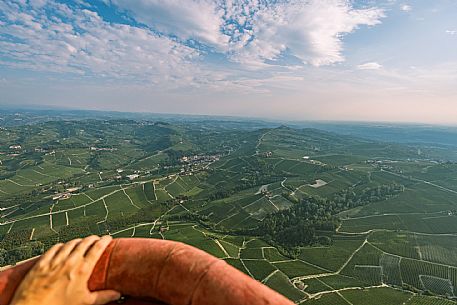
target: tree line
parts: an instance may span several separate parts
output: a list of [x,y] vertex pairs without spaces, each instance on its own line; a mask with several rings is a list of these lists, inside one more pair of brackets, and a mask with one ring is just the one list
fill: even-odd
[[329,232],[335,232],[340,222],[340,220],[337,214],[343,211],[356,207],[366,205],[370,203],[389,199],[399,194],[405,190],[403,185],[393,183],[374,187],[368,187],[361,190],[351,187],[335,194],[332,198],[312,197],[304,198],[290,208],[267,215],[259,224],[256,228],[241,230],[237,233],[261,236],[270,243],[290,249],[295,247],[306,246],[312,244],[329,244],[333,241],[327,236],[330,234],[322,234],[322,231]]

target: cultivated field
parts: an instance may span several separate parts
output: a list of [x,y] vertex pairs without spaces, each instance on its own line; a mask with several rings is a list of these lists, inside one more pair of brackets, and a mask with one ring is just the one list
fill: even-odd
[[[341,136],[313,129],[271,128],[255,128],[238,122],[236,126],[203,122],[196,124],[129,121],[82,120],[78,121],[58,121],[0,129],[0,263],[11,264],[42,252],[53,243],[91,234],[109,234],[115,237],[144,237],[180,241],[207,251],[300,304],[433,304],[442,305],[455,304],[457,287],[457,164],[437,159],[440,151],[433,150],[434,159],[424,154],[417,156],[417,147],[388,144]],[[312,231],[307,240],[302,237]]]

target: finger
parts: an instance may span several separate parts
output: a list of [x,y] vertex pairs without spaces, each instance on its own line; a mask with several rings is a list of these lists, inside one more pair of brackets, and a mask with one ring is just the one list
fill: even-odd
[[40,259],[39,264],[40,266],[44,266],[49,265],[51,260],[53,259],[56,254],[61,248],[63,245],[62,243],[58,243],[53,246],[44,254],[42,256]]
[[55,255],[51,262],[52,267],[54,267],[66,261],[71,253],[75,248],[82,240],[83,239],[76,239],[71,241],[70,241],[63,245],[60,249]]
[[117,291],[113,290],[102,290],[104,291],[100,291],[92,292],[90,295],[90,305],[103,305],[113,301],[119,300],[121,296],[121,293]]
[[94,243],[101,239],[97,236],[93,235],[83,239],[75,248],[72,252],[69,257],[70,260],[73,260],[82,261],[82,259],[86,254],[86,253]]
[[88,251],[86,255],[86,263],[87,263],[90,270],[92,271],[96,264],[99,259],[112,240],[112,236],[103,236],[100,240],[93,244],[91,248]]

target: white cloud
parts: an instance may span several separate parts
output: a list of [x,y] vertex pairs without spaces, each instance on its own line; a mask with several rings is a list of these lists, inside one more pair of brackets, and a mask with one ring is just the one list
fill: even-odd
[[40,8],[46,5],[48,1],[49,0],[29,0],[29,4],[34,8]]
[[342,37],[346,34],[350,33],[362,25],[377,25],[383,16],[383,11],[375,8],[363,9],[353,9],[349,1],[343,0],[312,0],[307,2],[299,1],[287,2],[261,10],[254,16],[253,39],[240,54],[244,57],[258,55],[259,59],[274,60],[283,52],[288,51],[304,63],[316,66],[327,65],[344,61]]
[[450,35],[457,35],[457,30],[446,30],[445,32]]
[[368,63],[361,64],[356,67],[360,70],[378,70],[382,68],[383,66],[380,64],[376,62],[366,62]]
[[[3,15],[0,24],[0,37],[0,65],[13,68],[80,75],[80,79],[98,78],[110,81],[117,79],[127,82],[146,82],[153,85],[164,84],[175,88],[208,86],[213,87],[228,88],[230,83],[237,87],[248,79],[253,80],[252,84],[270,78],[278,71],[295,75],[298,61],[315,66],[329,65],[343,61],[343,36],[362,26],[371,26],[379,24],[384,12],[376,8],[355,9],[349,0],[281,0],[275,1],[245,0],[184,0],[143,0],[134,1],[120,0],[103,0],[125,11],[129,16],[147,27],[107,22],[95,12],[93,7],[64,4],[50,0],[35,0],[31,2],[7,0],[0,2],[0,10]],[[227,59],[221,64],[212,64],[205,61],[206,52],[197,47],[193,47],[186,40],[194,40],[205,46],[211,47]],[[284,56],[295,57],[295,65],[280,60]],[[275,78],[286,82],[285,78]],[[5,39],[6,35],[14,39]]]
[[12,40],[0,39],[0,65],[42,71],[65,73],[69,72],[89,76],[93,75],[111,78],[133,79],[153,82],[170,81],[180,79],[188,81],[187,77],[198,70],[192,64],[193,59],[199,56],[199,52],[176,42],[169,38],[155,34],[148,30],[128,25],[107,23],[95,12],[84,9],[73,9],[67,5],[53,2],[35,1],[37,5],[30,9],[24,4],[8,1],[0,3],[0,9],[6,17],[4,23],[0,25],[0,34],[5,34],[15,38]]
[[400,9],[405,12],[408,12],[412,10],[412,7],[411,6],[407,4],[404,4],[400,6]]
[[383,11],[376,8],[354,9],[350,0],[311,0],[307,1],[293,0],[266,1],[252,0],[239,1],[227,0],[186,0],[184,6],[182,1],[176,0],[161,1],[157,0],[145,0],[132,2],[127,0],[111,0],[111,2],[130,12],[136,20],[145,23],[152,28],[186,39],[192,38],[211,45],[221,51],[225,50],[230,59],[252,66],[264,67],[266,62],[278,60],[286,51],[296,57],[304,63],[316,66],[326,65],[344,61],[342,37],[363,25],[372,26],[378,24],[383,16]]
[[200,41],[219,48],[225,46],[228,42],[229,37],[221,33],[220,29],[223,23],[222,17],[223,12],[214,1],[208,0],[187,0],[184,2],[181,0],[142,0],[138,1],[124,0],[111,0],[112,3],[126,10],[134,16],[136,20],[167,34],[175,35],[184,40],[193,39]]

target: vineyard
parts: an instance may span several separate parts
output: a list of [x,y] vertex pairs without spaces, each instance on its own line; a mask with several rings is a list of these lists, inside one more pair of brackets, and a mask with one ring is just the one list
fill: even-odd
[[207,122],[203,133],[200,125],[159,123],[94,121],[60,122],[44,123],[32,130],[21,126],[0,131],[5,143],[0,143],[0,151],[20,141],[24,151],[17,154],[10,152],[0,155],[0,215],[0,260],[4,265],[15,263],[41,253],[55,243],[93,234],[126,237],[156,238],[184,242],[220,258],[246,274],[282,293],[299,304],[380,304],[380,299],[393,304],[453,304],[457,290],[457,193],[439,177],[440,170],[449,179],[457,166],[428,160],[412,161],[417,150],[404,146],[373,142],[312,129],[227,127]]

